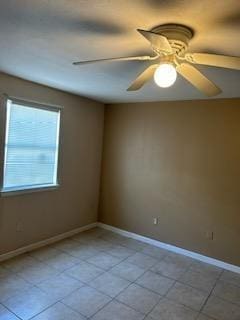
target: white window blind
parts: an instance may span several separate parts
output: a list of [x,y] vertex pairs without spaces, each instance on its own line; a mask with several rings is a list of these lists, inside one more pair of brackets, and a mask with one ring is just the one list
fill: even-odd
[[6,127],[5,134],[4,166],[3,179],[3,192],[55,186],[57,185],[57,168],[58,160],[59,138],[60,109],[55,110],[46,108],[36,107],[8,100],[7,105]]

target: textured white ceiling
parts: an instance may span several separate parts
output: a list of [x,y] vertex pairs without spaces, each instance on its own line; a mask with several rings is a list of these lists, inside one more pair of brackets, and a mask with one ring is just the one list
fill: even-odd
[[[139,72],[143,70],[147,64],[142,62],[117,62],[77,67],[72,65],[72,61],[140,54],[151,54],[147,41],[136,32],[136,28],[150,29],[157,25],[167,23],[180,23],[191,27],[195,33],[190,46],[191,51],[226,54],[240,56],[240,43],[239,39],[240,23],[240,0],[234,0],[84,0],[0,0],[0,70],[26,79],[106,102],[154,101],[167,100],[202,99],[207,98],[179,76],[174,86],[167,89],[160,89],[152,82],[148,83],[143,89],[137,92],[126,92],[126,89]],[[203,67],[199,68],[224,91],[218,98],[231,97],[239,97],[240,72],[226,69]]]

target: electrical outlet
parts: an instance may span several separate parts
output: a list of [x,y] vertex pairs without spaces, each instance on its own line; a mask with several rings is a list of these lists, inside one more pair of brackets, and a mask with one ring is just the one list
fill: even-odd
[[158,224],[158,218],[153,218],[153,224],[156,225]]
[[213,231],[206,231],[205,233],[205,237],[209,240],[214,240],[214,235]]

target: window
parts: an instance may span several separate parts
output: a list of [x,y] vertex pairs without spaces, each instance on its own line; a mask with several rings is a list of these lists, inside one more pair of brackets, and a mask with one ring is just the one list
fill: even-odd
[[59,136],[60,112],[60,108],[48,107],[28,102],[24,102],[12,99],[8,99],[6,104],[4,157],[2,187],[2,192],[8,192],[35,189],[40,189],[50,187],[55,187],[59,184],[57,180],[58,162]]

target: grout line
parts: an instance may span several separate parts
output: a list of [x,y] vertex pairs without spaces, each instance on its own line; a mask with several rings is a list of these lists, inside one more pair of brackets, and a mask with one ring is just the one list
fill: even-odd
[[87,319],[91,319],[92,317],[106,306],[111,302],[112,302],[113,298],[112,297],[110,301],[109,301],[99,309],[92,315],[89,317],[85,315],[79,311],[68,305],[63,302],[63,300],[66,298],[64,298],[58,302],[62,303],[65,306],[72,310]]
[[91,316],[89,317],[87,317],[87,319],[91,319],[99,312],[106,307],[112,302],[114,301],[114,298],[111,298],[111,300],[103,306]]
[[223,269],[217,278],[213,287],[206,299],[203,305],[200,310],[201,313],[202,311],[206,305],[215,288],[217,283],[220,279],[222,274],[223,274],[224,270]]
[[0,305],[1,307],[1,305],[6,309],[18,319],[22,320],[21,319],[20,317],[19,317],[12,311],[6,306],[2,303],[4,302],[1,302]]
[[[153,266],[149,268],[141,275],[134,281],[133,280],[132,284],[136,284],[145,289],[146,289],[152,292],[161,296],[160,300],[165,297],[168,299],[180,304],[187,308],[188,308],[197,313],[201,312],[190,307],[176,301],[168,298],[167,296],[168,292],[172,289],[177,282],[180,282],[179,279],[173,279],[169,277],[167,277],[161,274],[158,274],[158,273],[151,270],[151,269]],[[150,289],[146,288],[141,285],[137,283],[136,283],[137,279],[144,275],[144,274],[149,271],[150,271],[163,277],[168,278],[174,281],[172,285],[166,292],[164,295],[161,295]],[[205,292],[205,291],[199,289],[185,283],[182,283],[185,285],[197,290]],[[192,262],[183,273],[184,274],[188,271],[189,271],[192,266],[194,262]],[[161,258],[156,264],[165,259],[168,255],[168,254],[165,256]],[[118,295],[119,295],[130,286],[130,285],[124,289],[114,298],[112,299],[116,299]],[[141,251],[145,249],[142,249],[140,252],[146,255],[148,254],[146,254]],[[151,257],[156,259],[156,257],[150,256]],[[105,272],[109,272],[112,268],[107,271]],[[122,261],[122,262],[126,260],[127,258]],[[136,310],[134,311],[138,311],[138,312],[140,311]],[[128,248],[130,247],[125,246]],[[221,274],[223,271],[222,269]],[[133,309],[135,308],[130,307]],[[118,265],[117,263],[116,267]],[[218,280],[217,278],[216,282]],[[154,308],[156,306],[155,304]],[[171,253],[170,251],[169,254]],[[129,307],[128,304],[127,306]],[[147,316],[149,313],[146,315]],[[132,264],[131,262],[130,264]]]
[[58,301],[55,301],[55,302],[44,309],[30,318],[28,320],[34,319],[34,318],[44,312],[58,303]]
[[[79,287],[79,288],[72,292],[70,294],[63,298],[61,298],[55,302],[50,306],[43,310],[39,313],[35,315],[34,316],[34,317],[43,312],[47,309],[59,302],[65,304],[61,301],[71,294],[76,291],[80,289],[82,287]],[[111,269],[129,258],[129,256],[124,259],[123,259],[117,264],[107,270],[103,270],[102,267],[103,273],[95,278],[90,281],[92,281],[103,275],[104,273],[108,273]],[[112,301],[125,290],[133,283],[129,281],[129,285],[119,292],[117,296],[113,298],[114,297],[109,296],[102,292],[104,294],[110,298],[112,299],[108,302],[110,303]],[[38,287],[38,284],[40,284],[43,282],[47,281],[47,279],[42,281],[37,284],[34,284],[34,285],[31,283],[29,284],[33,285],[32,288],[35,287],[39,289],[43,292],[46,293],[45,291]],[[64,273],[69,269],[70,269],[75,266],[72,266],[60,272],[57,275]],[[81,281],[79,282],[84,284],[82,285],[87,285],[91,287],[89,283],[85,283]],[[42,262],[41,260],[40,263],[42,263],[48,266],[49,266],[46,261]],[[33,257],[32,258],[38,262],[40,261],[37,258]],[[91,258],[89,258],[85,259],[85,262],[90,263],[86,260],[89,259]],[[95,288],[93,288],[97,291],[101,292],[101,291]],[[70,255],[69,252],[65,251],[65,253]],[[60,249],[59,252],[64,251]],[[53,269],[55,269],[56,268],[50,267]],[[93,265],[96,267],[93,263],[92,265]],[[80,280],[76,278],[78,281]],[[97,312],[100,311],[99,309]],[[82,261],[78,262],[81,263],[81,262]],[[58,270],[57,270],[55,271],[60,271]],[[147,271],[148,270],[144,271],[147,272]],[[135,282],[137,280],[136,278]],[[130,306],[126,305],[127,306],[129,307]],[[139,278],[141,275],[138,277]]]
[[[163,260],[171,253],[170,251],[160,259],[157,257],[143,252],[144,248],[137,250],[130,247],[122,244],[120,240],[115,243],[114,241],[112,245],[121,246],[127,249],[133,250],[135,253],[122,259],[109,253],[108,250],[112,249],[96,249],[99,253],[103,252],[112,256],[113,257],[121,259],[119,262],[107,270],[100,268],[103,272],[90,281],[92,281],[96,279],[106,273],[110,273],[113,268],[126,261],[130,257],[137,253],[141,253],[152,258],[155,258],[158,262],[144,271],[145,272],[133,281],[128,280],[120,276],[112,274],[114,276],[129,281],[128,286],[121,290],[114,298],[99,290],[93,287],[96,291],[100,292],[109,297],[111,300],[94,314],[89,318],[91,318],[97,313],[113,301],[117,301],[138,312],[145,316],[144,320],[160,301],[165,297],[167,297],[168,292],[172,289],[177,282],[182,283],[180,279],[173,279],[169,277],[163,275],[157,272],[154,272],[151,268]],[[133,283],[160,296],[159,300],[147,315],[143,314],[139,311],[124,303],[117,300],[116,298]],[[25,290],[29,290],[35,287],[46,293],[48,293],[38,287],[38,285],[49,280],[53,277],[61,274],[65,274],[70,277],[79,281],[83,285],[78,288],[70,293],[66,297],[60,298],[51,305],[37,314],[39,314],[43,312],[57,303],[60,302],[65,305],[62,301],[64,299],[78,290],[83,286],[87,286],[91,287],[91,286],[87,281],[86,283],[66,273],[68,270],[76,266],[82,262],[88,263],[96,267],[97,266],[86,260],[92,257],[84,258],[85,259],[73,257],[79,260],[79,262],[68,268],[64,270],[59,270],[47,264],[46,260],[42,261],[32,256],[31,257],[35,260],[40,263],[49,267],[57,272],[56,275],[52,275],[47,279],[42,281],[37,284],[33,284],[26,279],[22,277],[16,272],[5,268],[11,274],[17,275],[33,286]],[[137,283],[137,280],[143,276],[149,271],[163,277],[174,281],[171,287],[162,295]],[[201,311],[197,311],[187,306],[186,307],[198,313],[197,318],[204,308],[222,274],[223,274],[224,270],[222,268],[221,272],[216,279],[215,283],[213,287],[200,310]],[[72,256],[69,252],[60,249],[56,249],[59,253],[63,252],[68,255]],[[79,244],[88,245],[87,240],[86,242],[76,241],[73,238],[72,240]],[[194,262],[192,262],[183,273],[184,274],[189,271],[192,266]],[[103,235],[101,234],[92,238],[92,240],[96,240],[99,238],[101,239]],[[189,284],[183,283],[185,285],[200,291],[204,291],[203,290],[193,287]],[[112,244],[111,240],[102,239],[110,244]],[[11,310],[9,310],[2,302],[1,304],[8,310],[14,314]],[[125,236],[120,236],[123,238],[132,239]],[[140,267],[130,262],[128,262],[134,266]],[[230,301],[220,298],[224,301]],[[136,241],[141,242],[141,241],[133,239]],[[75,310],[68,306],[70,309]],[[179,303],[179,304],[185,306],[183,304]],[[77,312],[81,314],[78,310]],[[163,249],[167,251],[169,250]],[[233,302],[229,302],[233,304]]]
[[159,295],[159,299],[158,301],[145,316],[144,319],[147,317],[148,317],[148,316],[160,301],[161,301],[163,297],[164,296],[160,294],[155,292],[152,290],[144,287],[136,282],[136,281],[150,270],[151,269],[149,269],[144,272],[146,273],[144,273],[137,278],[134,282],[134,284],[135,284],[145,289],[150,291],[151,292],[155,293],[155,294]]
[[193,259],[207,263],[236,273],[240,273],[240,266],[233,265],[231,264],[211,257],[205,256],[196,252],[193,252],[176,246],[172,245],[144,236],[131,232],[122,229],[109,225],[99,222],[98,221],[98,226],[115,233],[118,234],[123,235],[129,238],[153,245],[157,247],[163,248],[176,253],[186,256],[190,257]]

